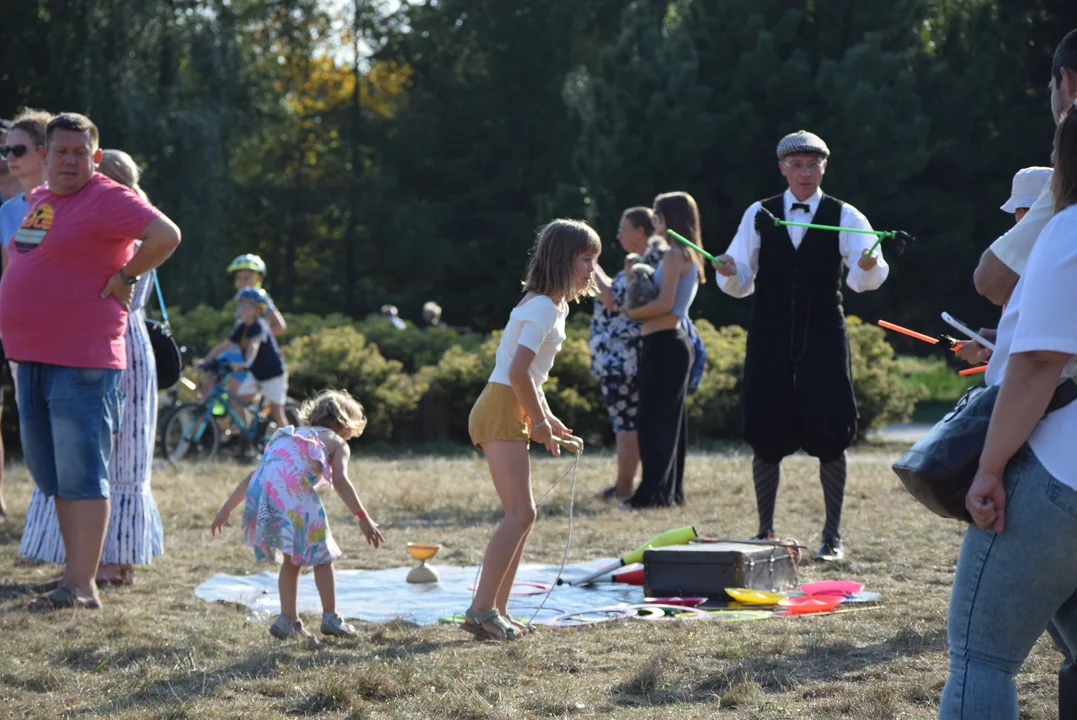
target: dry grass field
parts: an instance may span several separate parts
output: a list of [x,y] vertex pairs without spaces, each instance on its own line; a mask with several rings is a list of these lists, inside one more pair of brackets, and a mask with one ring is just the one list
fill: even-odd
[[[103,590],[104,609],[35,615],[25,611],[31,585],[52,577],[56,569],[13,567],[30,487],[25,471],[13,467],[7,491],[12,516],[0,529],[0,564],[5,568],[0,593],[0,716],[18,718],[202,719],[237,718],[729,718],[934,718],[946,671],[945,616],[962,526],[930,515],[907,496],[888,467],[897,451],[875,447],[853,452],[844,527],[848,561],[834,566],[802,566],[802,580],[852,578],[883,594],[882,609],[834,616],[741,623],[620,621],[591,627],[552,629],[511,644],[479,643],[452,627],[360,624],[359,638],[325,641],[318,649],[272,639],[264,622],[251,622],[244,607],[198,601],[192,589],[216,572],[242,573],[258,571],[233,522],[223,538],[210,538],[209,525],[215,511],[246,469],[235,464],[157,471],[153,482],[166,531],[166,557],[138,574],[134,587]],[[335,535],[344,552],[340,568],[380,568],[414,564],[404,551],[407,540],[443,543],[437,563],[475,564],[500,513],[480,456],[369,459],[358,450],[352,468],[361,496],[386,533],[387,547],[369,550],[337,498],[327,503]],[[663,530],[690,523],[708,535],[751,536],[756,520],[748,457],[734,453],[694,453],[689,460],[687,508],[626,514],[594,497],[614,474],[611,455],[585,454],[580,466],[571,561],[619,554]],[[816,547],[824,508],[815,464],[806,457],[787,461],[778,510],[778,532]],[[1018,679],[1023,718],[1055,718],[1057,652],[1042,638]],[[557,563],[565,545],[567,481],[541,507],[525,560]],[[537,495],[566,469],[568,461],[534,455]]]

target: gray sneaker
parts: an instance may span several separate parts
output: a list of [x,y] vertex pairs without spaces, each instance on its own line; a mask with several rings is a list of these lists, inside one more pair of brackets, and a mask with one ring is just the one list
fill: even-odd
[[280,614],[268,630],[273,637],[283,640],[296,637],[311,638],[310,634],[304,629],[301,619],[292,619]]
[[323,613],[323,617],[321,627],[321,633],[325,635],[345,637],[353,637],[357,635],[357,632],[353,626],[346,622],[337,614]]

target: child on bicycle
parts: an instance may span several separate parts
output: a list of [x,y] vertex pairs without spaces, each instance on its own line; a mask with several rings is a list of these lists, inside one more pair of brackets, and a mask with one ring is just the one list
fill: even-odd
[[[235,257],[226,270],[233,275],[236,291],[249,287],[261,288],[266,274],[266,263],[256,254],[246,254]],[[207,396],[218,381],[223,381],[227,390],[233,395],[237,394],[247,375],[245,370],[234,371],[221,378],[217,377],[212,367],[206,367],[207,377],[202,389],[203,396]],[[271,297],[266,293],[267,306],[263,316],[274,336],[278,336],[287,329],[285,320],[274,304]],[[242,352],[237,346],[231,346],[221,353],[220,358],[243,362]],[[223,414],[223,408],[216,414]]]
[[[228,273],[234,273],[235,287],[237,291],[250,287],[262,289],[262,283],[266,274],[266,264],[258,255],[250,254],[244,254],[235,258],[228,267]],[[266,308],[263,315],[275,337],[281,334],[287,329],[285,320],[274,304],[271,297],[266,293]]]
[[233,345],[238,346],[242,353],[242,360],[232,365],[234,370],[247,370],[247,376],[235,392],[242,402],[250,403],[259,391],[270,408],[270,414],[277,427],[282,428],[287,425],[284,410],[287,394],[287,371],[276,340],[263,316],[267,307],[267,294],[261,288],[247,287],[240,290],[235,297],[240,317],[229,338],[211,350],[202,363],[203,369],[212,369],[215,359],[224,353]]
[[346,392],[327,390],[308,401],[299,410],[303,427],[284,427],[276,431],[265,450],[260,465],[241,482],[221,508],[210,527],[213,535],[221,531],[233,511],[241,502],[245,502],[241,523],[245,544],[253,547],[257,561],[266,561],[282,553],[283,559],[279,575],[280,614],[270,628],[270,634],[279,639],[301,636],[310,638],[298,616],[298,580],[301,567],[311,566],[323,609],[321,632],[326,635],[355,636],[356,630],[336,613],[333,562],[341,553],[330,532],[319,493],[331,486],[351,512],[359,518],[359,526],[369,544],[377,548],[384,540],[381,532],[367,514],[347,474],[350,451],[346,440],[360,436],[366,424],[362,406]]

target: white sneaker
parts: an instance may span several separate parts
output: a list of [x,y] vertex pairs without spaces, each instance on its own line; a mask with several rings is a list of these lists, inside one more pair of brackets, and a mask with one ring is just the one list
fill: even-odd
[[346,622],[337,614],[323,613],[323,617],[321,627],[321,633],[325,635],[344,637],[353,637],[358,634],[354,627]]

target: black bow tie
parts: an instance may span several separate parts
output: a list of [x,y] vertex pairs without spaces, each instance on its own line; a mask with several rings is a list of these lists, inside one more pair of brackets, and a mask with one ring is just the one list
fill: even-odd
[[803,203],[793,203],[791,206],[791,211],[795,211],[799,209],[804,211],[810,213],[811,211],[810,205]]

